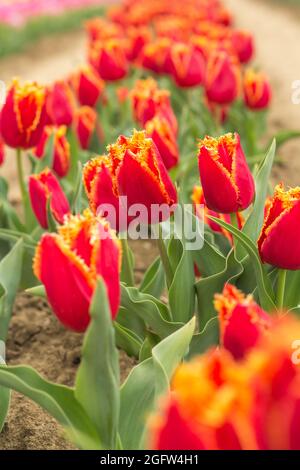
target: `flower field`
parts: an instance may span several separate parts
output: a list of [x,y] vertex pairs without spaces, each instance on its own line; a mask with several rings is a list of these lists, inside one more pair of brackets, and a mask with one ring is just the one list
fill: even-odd
[[[184,12],[180,0],[126,0],[106,8],[104,14],[84,21],[86,40],[86,62],[74,66],[73,72],[49,84],[11,77],[0,115],[0,162],[14,161],[19,189],[18,203],[9,199],[10,181],[0,176],[1,225],[0,230],[0,427],[4,434],[15,391],[21,401],[29,399],[53,417],[69,446],[83,450],[300,450],[298,424],[300,417],[300,327],[299,312],[300,248],[297,231],[300,207],[300,187],[292,187],[280,176],[281,147],[300,135],[298,130],[283,129],[270,137],[268,112],[277,94],[262,66],[257,66],[255,32],[240,29],[224,0],[185,0]],[[24,329],[13,312],[22,295],[29,307],[35,305],[29,336],[53,327],[61,332],[54,348],[67,343],[66,364],[72,362],[72,374],[60,379],[57,364],[49,364],[50,375],[44,378],[41,353],[37,347],[33,366],[12,362],[6,356],[10,328],[19,333],[21,349]],[[10,3],[0,7],[25,21],[34,15],[55,14],[71,7],[98,6],[100,2],[35,2]],[[42,341],[47,349],[47,334]]]

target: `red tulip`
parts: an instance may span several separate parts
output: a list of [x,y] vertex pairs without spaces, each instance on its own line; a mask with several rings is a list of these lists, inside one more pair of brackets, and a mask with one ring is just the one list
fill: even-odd
[[179,160],[179,151],[175,135],[170,125],[169,121],[165,118],[158,115],[146,123],[145,128],[147,135],[152,139],[156,146],[163,160],[164,164],[167,169],[170,169],[177,165]]
[[75,118],[75,126],[76,134],[78,138],[80,145],[82,149],[88,149],[94,132],[95,132],[97,123],[97,114],[94,109],[86,106],[80,108],[76,111]]
[[176,190],[168,174],[161,157],[152,139],[148,138],[145,133],[135,131],[132,137],[120,136],[114,145],[109,146],[109,155],[92,160],[84,167],[84,182],[91,209],[95,213],[100,205],[111,204],[115,208],[117,215],[122,219],[122,223],[113,227],[123,231],[130,218],[119,207],[119,196],[126,196],[128,208],[136,204],[143,205],[148,214],[141,214],[140,220],[146,223],[157,223],[166,216],[159,214],[157,221],[153,215],[151,219],[151,206],[165,204],[172,207],[177,201]]
[[170,73],[179,87],[194,87],[202,84],[204,80],[205,70],[205,61],[201,52],[192,46],[184,43],[176,43],[172,45],[168,58],[168,69]]
[[266,76],[262,73],[257,73],[252,70],[248,69],[245,74],[244,79],[244,99],[246,104],[250,109],[255,110],[259,110],[267,108],[269,105],[272,97],[272,93],[270,85]]
[[251,295],[247,297],[234,286],[228,284],[224,287],[223,294],[215,294],[215,309],[218,311],[221,331],[221,344],[233,355],[235,359],[240,359],[244,357],[246,353],[256,345],[261,337],[271,326],[271,317],[264,311],[260,307],[253,299]]
[[91,64],[96,70],[102,79],[106,81],[114,81],[122,79],[127,75],[128,69],[128,64],[125,53],[125,45],[123,39],[110,39],[105,41],[97,41],[91,45],[89,53],[89,59]]
[[74,111],[75,107],[74,98],[71,90],[68,84],[62,81],[57,81],[48,91],[46,102],[46,106],[49,123],[58,126],[64,125],[69,126],[72,124]]
[[160,450],[300,450],[300,441],[298,429],[300,406],[300,393],[299,389],[300,371],[298,360],[293,360],[293,343],[300,338],[300,325],[298,320],[286,317],[272,327],[269,334],[262,335],[256,346],[241,360],[236,362],[226,349],[211,351],[179,366],[172,380],[171,391],[162,401],[158,413],[150,420],[150,444],[153,449]]
[[206,95],[209,101],[223,105],[232,103],[237,97],[239,93],[241,81],[239,63],[225,51],[216,50],[210,57],[207,64],[205,84],[206,91]]
[[70,162],[71,158],[70,153],[70,146],[68,141],[66,137],[66,126],[61,126],[57,128],[50,126],[45,126],[43,133],[39,142],[37,146],[34,151],[35,156],[38,158],[43,158],[45,154],[47,144],[49,141],[50,137],[54,135],[54,146],[53,169],[58,177],[62,178],[66,176],[70,168]]
[[254,47],[253,38],[252,34],[245,31],[236,30],[232,32],[232,44],[235,51],[241,63],[248,63],[252,58],[254,54]]
[[207,137],[200,142],[199,163],[200,176],[205,200],[208,208],[220,213],[231,213],[246,209],[252,203],[255,192],[255,187],[252,175],[248,167],[244,153],[240,143],[240,138],[237,133],[224,135],[216,139],[211,137]]
[[95,107],[104,92],[105,87],[105,83],[99,76],[93,68],[87,65],[88,66],[82,66],[78,71],[72,78],[72,84],[74,88],[79,102],[81,106]]
[[45,89],[33,82],[28,82],[23,85],[19,84],[18,80],[14,80],[8,92],[6,100],[1,112],[0,121],[0,132],[4,141],[9,147],[16,148],[28,149],[36,146],[41,136],[46,117],[45,112]]
[[162,38],[158,38],[145,46],[141,52],[140,56],[140,60],[141,64],[145,69],[150,70],[157,74],[164,73],[168,73],[167,66],[167,58],[169,54],[172,42],[169,38],[163,37]]
[[0,166],[2,166],[4,162],[5,158],[5,145],[3,140],[0,134]]
[[[227,223],[231,224],[231,219],[229,214],[221,214],[209,209],[208,208],[204,197],[203,190],[201,186],[195,186],[193,189],[192,199],[195,209],[196,214],[200,219],[204,218],[204,223],[208,225],[215,233],[220,233],[226,237],[232,245],[233,239],[231,234],[225,229],[213,221],[208,217],[213,216]],[[241,230],[244,224],[244,218],[240,212],[236,212],[235,214],[238,224],[239,229]]]
[[281,184],[275,188],[275,192],[272,200],[268,202],[268,209],[266,213],[264,223],[258,242],[258,246],[261,258],[263,262],[270,264],[283,269],[296,270],[300,270],[300,249],[298,237],[298,226],[300,218],[300,188],[298,187],[285,191],[283,185]]
[[126,31],[128,41],[127,54],[126,54],[129,61],[134,61],[138,59],[143,49],[146,44],[150,43],[152,36],[150,29],[147,27],[129,27]]
[[34,272],[38,279],[44,284],[49,302],[58,319],[67,327],[78,332],[85,331],[90,321],[89,310],[97,279],[99,276],[104,280],[110,304],[112,318],[114,319],[118,313],[120,298],[120,285],[119,276],[121,261],[121,250],[119,242],[105,220],[94,217],[88,209],[83,215],[70,216],[64,225],[60,227],[58,234],[45,234],[38,245],[34,261]]
[[62,224],[66,215],[70,214],[70,207],[67,199],[58,181],[54,175],[49,169],[45,169],[39,174],[31,175],[29,178],[29,193],[33,211],[39,223],[44,229],[48,229],[47,207],[50,200],[50,209],[53,216],[58,223]]

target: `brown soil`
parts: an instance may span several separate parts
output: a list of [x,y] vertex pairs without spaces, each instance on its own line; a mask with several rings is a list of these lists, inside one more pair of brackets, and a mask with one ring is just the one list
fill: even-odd
[[[274,90],[274,99],[270,117],[270,136],[278,130],[286,128],[296,129],[300,128],[300,107],[291,103],[291,87],[294,80],[300,79],[300,65],[297,61],[297,46],[300,42],[299,18],[293,17],[290,12],[255,0],[224,0],[236,15],[238,25],[251,31],[255,34],[257,46],[257,62],[271,77]],[[26,364],[33,366],[44,376],[56,382],[72,386],[79,361],[82,336],[66,331],[58,322],[44,301],[33,299],[22,293],[17,299],[10,328],[7,347],[7,358],[9,365]],[[12,76],[18,75],[24,79],[35,79],[46,82],[59,78],[67,74],[84,59],[84,33],[77,32],[54,38],[45,39],[29,50],[26,55],[15,56],[1,61],[0,79],[9,81]],[[36,405],[14,392],[7,422],[0,438],[0,449],[72,449],[71,445],[64,439],[63,432],[59,425]],[[274,180],[279,178],[292,185],[299,184],[299,140],[286,145],[282,153],[285,166],[274,170]],[[135,247],[137,281],[155,254],[152,245],[146,242]],[[12,187],[10,195],[13,199],[18,199],[13,159],[9,155],[5,166],[0,172],[10,180]],[[120,352],[120,361],[123,380],[135,361]]]

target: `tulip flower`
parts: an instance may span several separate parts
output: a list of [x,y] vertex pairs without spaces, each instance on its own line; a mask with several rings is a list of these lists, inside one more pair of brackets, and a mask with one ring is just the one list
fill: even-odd
[[240,73],[240,68],[238,62],[225,51],[216,50],[210,57],[207,64],[205,83],[206,95],[209,101],[223,105],[232,103],[237,97],[240,91],[241,78]]
[[67,199],[57,179],[51,171],[47,168],[40,173],[29,176],[29,192],[32,208],[35,215],[42,228],[47,229],[48,227],[48,215],[47,217],[48,204],[50,203],[51,214],[58,223],[62,224],[66,215],[70,214],[70,207]]
[[[207,206],[204,196],[202,186],[194,186],[192,196],[192,201],[194,205],[196,214],[201,220],[203,218],[205,224],[209,226],[213,232],[219,233],[225,236],[232,245],[233,239],[232,235],[225,229],[213,221],[208,217],[213,216],[227,223],[231,224],[231,219],[229,214],[221,214],[209,209]],[[244,224],[244,219],[241,213],[237,212],[235,214],[238,224],[238,228],[241,230]]]
[[252,295],[246,296],[235,287],[233,285],[227,284],[224,289],[222,294],[216,294],[214,304],[219,316],[221,335],[221,344],[233,355],[235,359],[240,359],[244,357],[246,353],[256,345],[261,337],[271,326],[271,317],[254,301]]
[[64,225],[59,228],[58,234],[48,233],[41,238],[36,251],[34,262],[34,273],[45,287],[49,302],[56,316],[65,326],[77,332],[84,332],[89,325],[90,319],[89,311],[98,276],[102,278],[106,286],[113,320],[118,313],[120,298],[120,282],[119,277],[121,262],[121,250],[119,242],[114,234],[110,229],[107,222],[102,219],[93,216],[90,211],[86,210],[83,215],[69,216]]
[[105,83],[99,76],[93,68],[87,65],[86,66],[82,66],[72,78],[71,81],[76,93],[77,98],[81,106],[95,107],[101,97],[104,93]]
[[4,162],[5,158],[5,145],[3,140],[0,134],[0,166],[2,166]]
[[179,366],[172,380],[171,392],[161,400],[159,410],[156,415],[152,416],[149,425],[150,445],[152,449],[163,450],[300,450],[300,441],[298,429],[300,394],[299,388],[300,372],[298,361],[293,360],[292,344],[300,337],[300,325],[298,320],[288,317],[278,322],[271,328],[270,333],[262,336],[256,346],[240,361],[235,361],[229,352],[224,349],[208,351],[207,353]]
[[255,72],[249,69],[245,72],[243,90],[244,88],[244,99],[247,107],[253,110],[261,110],[267,108],[269,105],[272,97],[272,93],[270,85],[266,76],[262,73]]
[[232,32],[232,36],[231,38],[233,47],[241,63],[248,63],[251,59],[253,57],[254,51],[253,37],[252,34],[245,31],[237,30]]
[[169,38],[163,37],[162,38],[158,38],[145,46],[141,52],[140,56],[140,60],[142,67],[155,73],[159,74],[168,72],[167,65],[167,58],[170,52],[172,42]]
[[133,62],[138,59],[143,49],[146,44],[150,43],[152,37],[151,30],[147,27],[140,26],[142,27],[129,27],[126,31],[128,42],[127,53],[126,53],[128,60]]
[[147,122],[152,119],[158,114],[165,117],[169,122],[174,133],[177,134],[178,128],[177,120],[172,108],[170,100],[170,93],[166,90],[160,90],[157,83],[153,78],[142,80],[138,80],[136,83],[134,88],[131,93],[131,97],[133,113],[137,122],[143,127],[144,127]]
[[266,213],[262,230],[258,242],[258,247],[261,258],[263,262],[273,265],[282,269],[295,270],[300,270],[300,247],[297,232],[300,210],[300,188],[298,187],[285,191],[283,185],[276,186],[273,198],[268,203],[268,209]]
[[199,50],[190,45],[182,43],[176,43],[171,47],[168,59],[168,65],[167,67],[170,73],[179,87],[194,87],[202,84],[204,80],[205,70],[205,61],[203,56]]
[[46,107],[48,118],[49,123],[58,126],[64,125],[69,127],[72,123],[75,106],[74,97],[72,93],[71,89],[67,82],[62,81],[58,81],[48,90],[46,102]]
[[96,70],[102,79],[106,81],[114,81],[122,79],[127,75],[128,69],[128,63],[126,58],[124,41],[120,39],[110,39],[105,41],[97,41],[91,45],[89,53],[89,59],[91,64]]
[[15,79],[8,91],[6,101],[2,109],[0,117],[0,133],[5,143],[10,147],[17,149],[29,149],[37,145],[42,133],[45,122],[45,89],[33,82],[28,82],[22,85]]
[[179,151],[175,135],[172,129],[168,120],[162,116],[158,115],[146,123],[145,128],[147,135],[152,139],[156,146],[163,160],[165,166],[168,170],[172,168],[178,164],[179,158]]
[[66,137],[66,126],[61,126],[57,128],[52,126],[45,126],[43,133],[39,142],[37,146],[34,151],[34,155],[38,158],[43,158],[45,154],[47,144],[51,136],[54,135],[54,149],[53,164],[52,168],[58,177],[62,178],[66,176],[70,168],[71,155],[70,154],[70,145]]
[[94,132],[96,128],[97,122],[97,114],[94,109],[87,106],[83,106],[76,111],[75,116],[75,129],[80,145],[82,149],[88,149]]
[[84,184],[92,211],[96,213],[99,206],[106,204],[112,204],[116,211],[119,220],[121,211],[122,224],[113,227],[123,231],[125,226],[129,219],[119,206],[119,196],[126,196],[128,208],[136,204],[140,204],[147,210],[147,214],[140,214],[140,220],[145,223],[157,223],[165,218],[164,214],[157,214],[158,221],[151,212],[152,205],[160,205],[165,204],[171,207],[177,203],[177,194],[174,186],[163,163],[162,159],[152,139],[146,136],[144,131],[139,132],[135,131],[132,137],[120,136],[115,144],[108,146],[108,156],[97,157],[89,162],[84,169]]
[[237,133],[233,134],[229,133],[218,138],[206,137],[200,141],[199,148],[199,168],[201,181],[205,200],[208,208],[217,212],[225,214],[245,210],[252,203],[255,192],[255,187],[252,175],[248,167],[244,153],[240,142],[240,138]]

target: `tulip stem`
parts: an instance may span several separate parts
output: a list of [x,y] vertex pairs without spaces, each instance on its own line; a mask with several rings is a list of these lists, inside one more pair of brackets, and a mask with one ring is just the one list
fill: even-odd
[[122,260],[122,271],[121,276],[125,283],[130,286],[134,286],[135,285],[133,271],[132,258],[129,247],[127,239],[121,238],[122,250],[123,257]]
[[17,169],[19,186],[23,205],[24,214],[26,218],[26,214],[27,197],[27,191],[25,182],[24,177],[24,173],[22,157],[22,152],[20,148],[18,148],[16,152],[17,152]]
[[158,226],[159,233],[158,242],[158,249],[160,254],[162,265],[163,265],[166,277],[166,281],[168,289],[169,289],[172,283],[173,279],[173,272],[168,255],[165,243],[164,242],[162,234],[162,228],[160,223]]
[[277,288],[277,307],[279,310],[283,308],[284,304],[284,296],[285,292],[286,280],[287,270],[283,269],[280,269],[278,273]]

